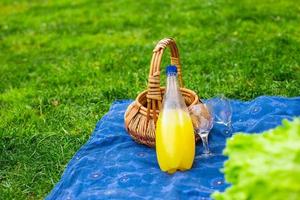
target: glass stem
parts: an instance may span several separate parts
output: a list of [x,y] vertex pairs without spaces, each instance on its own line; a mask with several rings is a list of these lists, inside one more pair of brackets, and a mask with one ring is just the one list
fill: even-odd
[[204,150],[203,154],[204,153],[205,154],[209,154],[210,153],[208,145],[208,132],[204,132],[200,134],[201,139],[202,139]]

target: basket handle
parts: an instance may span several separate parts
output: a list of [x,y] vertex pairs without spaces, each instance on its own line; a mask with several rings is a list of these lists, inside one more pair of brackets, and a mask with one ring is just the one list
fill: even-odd
[[178,49],[175,42],[172,38],[165,38],[158,42],[155,48],[154,48],[151,62],[149,76],[148,81],[147,104],[147,121],[151,120],[150,119],[150,110],[153,110],[153,117],[155,124],[157,120],[157,111],[156,113],[157,107],[160,111],[161,110],[162,102],[162,95],[160,87],[160,67],[164,50],[168,47],[169,47],[171,54],[171,64],[176,66],[177,68],[178,74],[178,78],[180,87],[183,87],[183,84],[181,72],[181,68]]

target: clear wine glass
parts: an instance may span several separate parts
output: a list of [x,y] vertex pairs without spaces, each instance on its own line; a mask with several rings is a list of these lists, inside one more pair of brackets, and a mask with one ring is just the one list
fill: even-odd
[[228,98],[227,98],[223,95],[221,95],[217,97],[206,101],[206,104],[212,112],[211,112],[213,116],[215,124],[219,124],[224,126],[227,127],[227,128],[225,132],[226,134],[230,134],[232,131],[232,107]]
[[213,117],[210,110],[208,109],[207,105],[203,104],[196,104],[198,105],[191,106],[190,109],[190,114],[193,124],[196,134],[198,134],[200,137],[202,141],[204,149],[203,153],[207,155],[211,154],[210,153],[209,147],[208,144],[208,137],[209,133],[213,126]]

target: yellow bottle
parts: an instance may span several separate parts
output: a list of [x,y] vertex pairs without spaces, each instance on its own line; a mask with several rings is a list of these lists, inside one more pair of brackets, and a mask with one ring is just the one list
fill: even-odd
[[190,169],[192,166],[195,154],[195,139],[193,127],[191,119],[188,112],[182,96],[179,89],[177,81],[177,70],[176,66],[167,66],[167,86],[165,95],[163,103],[163,107],[158,118],[156,129],[156,149],[157,159],[161,170],[169,173],[173,173],[180,169],[181,171]]

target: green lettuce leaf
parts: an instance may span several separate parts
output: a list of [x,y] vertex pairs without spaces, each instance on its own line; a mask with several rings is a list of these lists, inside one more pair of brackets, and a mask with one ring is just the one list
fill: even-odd
[[225,163],[223,171],[225,174],[225,178],[228,183],[233,184],[222,193],[218,192],[213,193],[212,198],[219,200],[300,200],[300,118],[297,118],[291,122],[284,119],[283,125],[260,134],[248,134],[240,133],[227,140],[227,145],[223,153],[229,157]]

